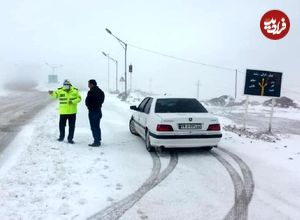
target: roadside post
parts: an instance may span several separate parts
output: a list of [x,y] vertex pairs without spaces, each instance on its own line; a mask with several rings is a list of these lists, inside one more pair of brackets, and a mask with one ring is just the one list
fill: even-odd
[[275,97],[280,97],[281,91],[282,72],[274,72],[270,71],[258,70],[247,69],[246,72],[246,77],[244,90],[244,94],[247,95],[245,111],[244,124],[244,131],[246,128],[248,111],[249,99],[249,95],[260,96],[267,96],[272,97],[272,101],[270,114],[269,127],[268,131],[271,133],[272,131],[272,125],[274,109],[275,101]]

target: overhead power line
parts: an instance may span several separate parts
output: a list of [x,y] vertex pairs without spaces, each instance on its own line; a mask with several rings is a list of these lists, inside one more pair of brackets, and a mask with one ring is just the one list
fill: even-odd
[[[166,57],[172,59],[179,60],[179,61],[191,63],[199,65],[206,66],[208,67],[221,69],[231,71],[236,71],[236,69],[234,68],[227,67],[218,65],[210,64],[205,63],[188,59],[174,56],[172,55],[170,55],[156,51],[145,48],[144,48],[131,44],[127,43],[129,44],[127,45],[137,49],[154,54]],[[237,71],[240,72],[242,71]]]

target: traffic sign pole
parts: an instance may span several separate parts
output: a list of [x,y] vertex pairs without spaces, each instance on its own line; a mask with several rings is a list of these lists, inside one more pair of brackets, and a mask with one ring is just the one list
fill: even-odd
[[[269,96],[272,97],[271,103],[272,101],[271,111],[270,113],[269,128],[268,130],[271,134],[272,130],[272,122],[273,118],[275,101],[275,97],[280,97],[281,93],[282,72],[278,72],[259,70],[255,70],[247,69],[246,72],[246,77],[244,90],[244,94],[247,95],[265,96]],[[245,114],[244,125],[244,131],[246,128],[247,117],[248,109],[248,96],[247,97]]]
[[132,90],[132,77],[133,67],[131,63],[129,66],[130,80],[130,93]]
[[249,101],[249,97],[247,94],[245,106],[245,110],[244,121],[243,130],[246,130],[247,120],[248,113]]
[[272,133],[272,123],[274,111],[275,99],[276,98],[272,98],[272,100],[271,104],[272,102],[271,107],[270,120],[269,123],[269,132]]

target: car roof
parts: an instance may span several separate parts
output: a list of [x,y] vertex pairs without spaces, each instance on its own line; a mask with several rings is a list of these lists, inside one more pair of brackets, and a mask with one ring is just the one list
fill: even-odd
[[162,99],[197,99],[194,97],[187,97],[181,96],[183,97],[173,96],[147,96],[147,97],[155,99],[153,100]]

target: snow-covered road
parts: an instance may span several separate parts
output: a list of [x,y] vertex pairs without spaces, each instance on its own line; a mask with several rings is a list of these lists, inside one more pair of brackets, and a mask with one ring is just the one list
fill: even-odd
[[1,114],[0,121],[0,154],[7,145],[16,135],[19,131],[22,125],[26,124],[29,120],[35,116],[37,112],[38,112],[43,108],[49,103],[50,103],[50,99],[44,98],[48,95],[44,92],[40,92],[35,90],[30,90],[26,91],[12,91],[7,94],[0,99],[0,116]]
[[0,215],[3,219],[129,219],[228,219],[297,219],[300,215],[300,191],[299,187],[300,177],[297,167],[300,163],[300,151],[295,144],[299,143],[299,135],[277,143],[267,143],[260,141],[249,140],[226,131],[219,149],[214,149],[211,154],[198,149],[165,151],[149,154],[144,147],[144,142],[138,137],[131,135],[128,129],[130,111],[127,103],[122,102],[108,94],[103,109],[103,118],[102,122],[103,144],[102,148],[90,148],[86,145],[92,141],[86,110],[83,102],[79,107],[75,137],[75,145],[56,142],[58,122],[56,104],[52,104],[38,115],[31,123],[22,129],[22,131],[4,152],[5,157],[0,160]]

